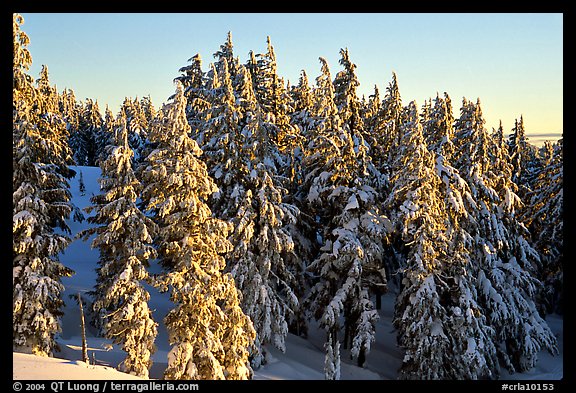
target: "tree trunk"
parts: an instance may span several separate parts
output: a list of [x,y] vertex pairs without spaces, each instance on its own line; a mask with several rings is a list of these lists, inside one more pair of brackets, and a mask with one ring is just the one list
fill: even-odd
[[81,322],[81,326],[82,348],[82,361],[88,364],[89,364],[89,360],[87,352],[86,334],[85,331],[85,323],[82,300],[79,292],[78,294],[78,298],[80,310]]
[[358,357],[357,362],[358,367],[363,367],[363,366],[365,362],[365,348],[362,346],[360,349]]

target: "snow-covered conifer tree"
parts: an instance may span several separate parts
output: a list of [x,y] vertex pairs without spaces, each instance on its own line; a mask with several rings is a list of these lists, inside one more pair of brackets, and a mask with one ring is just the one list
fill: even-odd
[[293,103],[293,109],[291,116],[292,123],[300,128],[300,133],[306,143],[308,131],[313,123],[311,116],[311,113],[313,105],[313,93],[306,73],[303,69],[300,74],[298,85],[294,86],[290,89],[290,93]]
[[78,130],[70,134],[70,146],[74,153],[74,157],[77,165],[86,166],[95,166],[98,155],[102,148],[97,142],[99,133],[101,132],[102,120],[97,101],[95,102],[91,99],[87,99],[83,107],[83,112],[80,114]]
[[382,145],[387,153],[389,162],[394,160],[394,156],[399,146],[402,133],[400,127],[403,122],[402,116],[404,112],[401,99],[396,73],[393,71],[392,79],[386,89],[386,92],[382,102],[382,112],[381,116],[384,122],[384,126],[381,132],[383,133],[383,141]]
[[133,99],[126,97],[120,109],[120,116],[126,119],[129,145],[133,153],[133,161],[136,167],[141,161],[144,148],[145,148],[147,136],[148,121],[137,98]]
[[298,300],[293,288],[296,282],[293,265],[299,261],[294,252],[294,242],[287,229],[288,225],[295,223],[299,212],[294,206],[282,200],[286,192],[278,175],[282,159],[280,152],[268,133],[273,124],[267,122],[255,96],[249,74],[244,66],[238,67],[237,90],[234,94],[226,63],[220,59],[217,76],[220,83],[212,83],[217,89],[204,134],[211,136],[203,147],[220,190],[213,202],[214,211],[217,216],[232,222],[235,227],[229,238],[234,249],[227,257],[228,266],[242,295],[242,308],[254,323],[257,335],[251,356],[253,366],[258,367],[266,361],[264,344],[271,343],[284,352],[289,319],[298,307]]
[[209,99],[210,95],[206,90],[208,76],[202,70],[202,60],[200,55],[197,54],[188,60],[190,64],[179,69],[180,75],[174,79],[182,83],[187,101],[187,108],[186,110],[188,121],[191,127],[193,139],[196,139],[204,126],[206,120],[204,116],[208,111],[210,107],[210,103]]
[[553,145],[547,141],[543,147],[546,155],[543,159],[543,168],[538,175],[534,188],[527,196],[526,201],[527,207],[522,218],[534,236],[534,245],[542,259],[542,266],[539,276],[544,285],[541,302],[544,304],[545,312],[562,312],[563,306],[563,211],[563,139]]
[[474,235],[473,263],[469,264],[470,274],[477,278],[478,303],[490,326],[495,330],[495,340],[499,358],[510,371],[524,371],[534,367],[541,349],[546,349],[553,353],[557,353],[557,342],[549,327],[539,314],[534,302],[541,284],[534,275],[540,263],[538,252],[530,245],[528,231],[515,215],[521,203],[512,180],[512,167],[502,158],[504,154],[485,128],[479,101],[475,104],[464,99],[460,118],[456,120],[455,133],[456,145],[455,166],[469,185],[477,208],[472,212],[473,220],[469,220],[466,227],[467,232]]
[[339,115],[343,123],[347,125],[350,131],[354,135],[363,135],[364,131],[364,123],[361,114],[361,106],[357,94],[357,89],[360,84],[356,75],[356,65],[351,62],[347,48],[339,50],[341,56],[339,63],[345,68],[336,74],[334,81],[334,100],[339,111]]
[[142,188],[132,169],[132,150],[129,146],[126,119],[122,117],[118,122],[110,145],[106,147],[107,157],[100,164],[102,174],[99,180],[102,193],[91,198],[93,205],[88,207],[87,212],[96,211],[95,215],[88,218],[88,222],[98,225],[79,233],[85,240],[92,234],[97,234],[92,243],[92,247],[100,249],[100,256],[97,281],[93,292],[94,298],[93,309],[101,319],[100,323],[105,336],[120,346],[128,354],[119,367],[122,371],[147,378],[151,362],[151,356],[155,349],[154,342],[157,332],[157,325],[148,306],[149,294],[142,285],[150,279],[146,268],[150,265],[148,261],[157,255],[152,245],[152,237],[155,231],[155,224],[139,210],[135,203]]
[[434,100],[434,104],[431,108],[427,121],[422,123],[423,131],[429,150],[434,152],[450,161],[454,153],[454,118],[450,96],[445,92],[442,98],[438,94]]
[[[293,124],[289,115],[293,110],[292,98],[285,87],[283,79],[278,75],[276,55],[269,36],[267,39],[267,53],[257,54],[249,62],[247,67],[250,72],[254,93],[268,126],[271,139],[286,161],[279,170],[279,174],[285,176],[289,183],[295,182],[297,168],[294,164],[302,145],[302,137],[300,133],[300,129]],[[286,186],[292,187],[292,183]]]
[[60,295],[64,288],[61,282],[62,277],[69,276],[74,273],[59,262],[59,255],[71,241],[65,234],[54,231],[57,225],[63,231],[70,231],[65,222],[72,210],[67,182],[61,171],[63,159],[57,160],[53,153],[60,150],[59,144],[50,137],[60,130],[49,130],[49,122],[39,127],[39,115],[36,108],[41,94],[32,84],[32,79],[26,72],[30,67],[32,59],[28,50],[29,38],[20,28],[24,21],[21,15],[13,14],[14,61],[13,68],[13,346],[14,350],[30,352],[39,355],[52,355],[58,348],[54,337],[61,329],[59,320],[63,303]]
[[293,104],[293,109],[290,114],[291,122],[294,126],[299,128],[298,134],[300,135],[300,146],[293,150],[294,154],[294,159],[292,165],[295,176],[291,184],[292,185],[290,194],[296,197],[302,182],[302,173],[301,164],[303,156],[302,149],[309,141],[308,135],[310,130],[314,123],[312,115],[313,101],[313,96],[306,72],[302,70],[300,75],[298,84],[291,87],[289,93],[291,96]]
[[393,214],[396,230],[404,246],[405,261],[400,268],[403,276],[401,290],[396,301],[394,325],[398,330],[398,342],[406,352],[399,375],[403,379],[475,379],[491,376],[496,362],[496,351],[490,334],[491,329],[486,327],[483,317],[479,316],[474,289],[465,273],[470,236],[459,229],[458,218],[466,213],[463,200],[469,194],[466,184],[441,155],[427,149],[415,103],[411,102],[406,109],[405,120],[401,127],[404,133],[401,143],[403,150],[394,166],[402,169],[395,172],[391,179],[392,189],[386,203]]
[[77,101],[73,89],[64,89],[59,95],[59,110],[66,124],[66,128],[68,133],[68,142],[70,142],[70,136],[78,131],[79,125],[80,114],[82,111],[82,104]]
[[508,151],[513,168],[512,180],[519,186],[520,197],[523,199],[526,193],[529,192],[532,181],[537,175],[535,168],[530,167],[536,162],[536,150],[534,146],[529,143],[525,130],[523,116],[515,120],[515,124],[508,138]]
[[117,120],[114,116],[112,112],[107,105],[105,111],[104,119],[102,123],[101,131],[98,133],[96,142],[99,149],[99,154],[96,163],[99,165],[108,157],[107,146],[114,144],[114,138],[116,130],[116,122]]
[[162,113],[151,126],[149,138],[157,146],[146,158],[143,172],[143,198],[159,227],[156,245],[162,265],[166,267],[166,272],[159,278],[158,285],[161,290],[170,292],[170,297],[175,306],[164,318],[172,348],[168,354],[168,365],[163,376],[167,379],[246,379],[252,376],[248,359],[248,348],[252,345],[255,335],[251,320],[241,311],[239,295],[231,275],[222,273],[225,267],[224,254],[232,249],[227,237],[231,229],[229,224],[213,216],[207,204],[208,198],[217,191],[217,187],[208,174],[206,166],[199,158],[202,151],[190,136],[190,127],[186,118],[186,101],[182,85],[178,82],[175,98],[162,108]]
[[222,59],[226,62],[229,75],[234,86],[235,84],[236,77],[239,70],[239,62],[237,57],[234,57],[232,37],[232,33],[229,31],[227,34],[226,42],[220,46],[220,50],[219,50],[213,54],[214,58],[218,60],[219,63]]
[[[325,345],[326,352],[325,373],[327,379],[340,379],[340,340],[341,328],[340,319],[344,316],[344,343],[346,348],[351,342],[351,354],[362,365],[374,339],[374,326],[378,316],[370,297],[370,285],[385,285],[385,278],[380,270],[380,260],[382,256],[383,240],[390,225],[388,219],[380,214],[375,205],[376,192],[367,182],[365,155],[356,153],[352,137],[347,126],[342,124],[334,99],[334,89],[326,59],[320,58],[322,73],[316,80],[314,113],[316,120],[310,143],[305,147],[303,164],[305,172],[303,188],[306,196],[308,213],[317,219],[320,248],[316,258],[308,268],[316,277],[315,283],[305,302],[327,333]],[[372,283],[374,277],[379,279]]]

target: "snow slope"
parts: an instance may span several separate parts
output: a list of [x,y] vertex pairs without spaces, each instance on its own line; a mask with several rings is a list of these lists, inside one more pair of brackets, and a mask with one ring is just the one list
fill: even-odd
[[[61,349],[56,358],[45,358],[14,352],[13,379],[105,379],[110,380],[139,378],[114,370],[126,355],[106,339],[98,337],[94,328],[87,324],[88,355],[95,365],[89,365],[81,361],[80,316],[76,296],[81,292],[85,303],[91,301],[86,292],[92,290],[95,282],[98,251],[90,248],[91,239],[85,242],[79,239],[72,242],[60,259],[63,264],[75,270],[76,274],[62,280],[65,288],[63,295],[65,302],[62,332],[58,339]],[[287,338],[285,354],[272,347],[268,348],[267,364],[255,371],[254,380],[324,379],[324,332],[311,323],[308,340],[291,334]],[[388,294],[382,298],[382,307],[376,329],[377,337],[363,369],[358,367],[349,357],[349,351],[342,350],[341,378],[345,380],[395,379],[404,353],[396,345],[396,336],[391,322],[395,296]],[[502,372],[501,379],[524,380],[528,379],[555,380],[563,377],[563,318],[552,314],[546,319],[559,340],[560,355],[555,357],[543,351],[537,368],[522,374]],[[159,323],[156,343],[157,349],[152,358],[154,363],[150,372],[150,378],[161,379],[167,362],[167,354],[170,348],[166,330],[161,321],[172,306],[167,294],[161,294],[155,288],[147,287],[151,294],[150,307],[154,312],[154,319]],[[98,178],[101,169],[93,167],[73,167],[77,172],[76,178],[71,179],[70,189],[73,196],[73,203],[81,209],[89,205],[91,196],[99,192]],[[68,221],[73,235],[88,227],[89,223]],[[80,195],[79,182],[80,172],[82,172],[86,189],[85,195]],[[153,273],[159,271],[158,266],[152,266]],[[88,304],[84,304],[85,312],[91,309]],[[89,313],[85,319],[91,319]]]
[[21,353],[13,353],[13,379],[18,380],[60,380],[58,379],[75,380],[141,380],[138,377],[117,371],[113,368],[102,366],[95,366],[87,364],[81,361],[76,361],[58,358],[50,358]]

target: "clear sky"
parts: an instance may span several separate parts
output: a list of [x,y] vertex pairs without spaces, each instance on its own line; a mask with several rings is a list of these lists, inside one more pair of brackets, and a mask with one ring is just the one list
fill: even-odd
[[96,98],[103,113],[106,104],[116,114],[125,97],[142,97],[150,94],[154,106],[159,107],[175,90],[173,80],[194,54],[200,53],[205,71],[214,59],[213,55],[225,41],[227,32],[231,30],[235,55],[245,64],[250,50],[260,54],[266,51],[266,37],[270,35],[277,57],[279,75],[296,85],[301,69],[305,70],[312,84],[320,72],[319,56],[327,58],[333,78],[339,70],[339,49],[347,46],[360,82],[359,95],[369,96],[377,84],[382,97],[394,71],[397,75],[402,99],[405,104],[414,99],[420,107],[424,100],[446,91],[452,98],[456,118],[463,97],[473,100],[480,98],[487,128],[497,127],[500,119],[507,134],[513,126],[515,119],[522,115],[531,142],[538,144],[539,134],[549,134],[545,139],[556,140],[563,130],[563,13],[233,13],[23,13],[25,22],[21,29],[30,36],[33,64],[30,73],[36,79],[42,64],[48,65],[51,81],[58,89],[73,88],[77,99]]

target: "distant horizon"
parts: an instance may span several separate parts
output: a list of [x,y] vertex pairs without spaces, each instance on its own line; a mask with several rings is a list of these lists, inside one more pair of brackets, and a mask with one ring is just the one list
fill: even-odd
[[250,50],[260,54],[266,51],[266,37],[270,36],[278,60],[278,74],[292,85],[297,84],[301,70],[306,71],[311,87],[320,72],[319,56],[328,61],[332,78],[341,71],[339,48],[348,48],[359,81],[358,96],[369,98],[377,84],[382,99],[394,71],[397,75],[403,105],[414,100],[420,110],[424,101],[447,92],[452,100],[454,117],[458,118],[463,97],[473,101],[480,98],[487,129],[497,128],[501,120],[505,135],[509,135],[516,119],[523,117],[529,142],[549,140],[553,142],[563,136],[563,14],[392,14],[220,13],[184,14],[65,14],[22,13],[25,21],[21,28],[30,38],[29,48],[33,62],[29,74],[36,80],[42,65],[48,65],[50,81],[60,92],[66,88],[73,89],[78,100],[84,102],[86,98],[97,100],[102,114],[107,106],[116,114],[125,98],[150,97],[155,108],[160,108],[175,91],[173,81],[179,74],[178,69],[188,64],[188,59],[198,53],[202,58],[202,70],[206,71],[230,30],[236,58],[244,65]]

